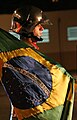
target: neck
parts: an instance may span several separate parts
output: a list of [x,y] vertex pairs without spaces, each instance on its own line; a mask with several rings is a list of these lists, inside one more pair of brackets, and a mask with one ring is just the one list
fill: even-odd
[[39,50],[39,48],[36,41],[32,41],[32,39],[30,38],[26,39],[23,40],[23,41],[30,46],[35,48],[35,49]]

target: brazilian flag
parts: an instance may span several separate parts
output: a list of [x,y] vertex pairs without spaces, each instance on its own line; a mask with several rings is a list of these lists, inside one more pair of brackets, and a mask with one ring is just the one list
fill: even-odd
[[13,36],[9,33],[2,29],[0,29],[0,72],[1,82],[8,96],[14,107],[15,113],[17,115],[19,120],[72,120],[72,116],[74,99],[74,83],[75,79],[67,72],[65,68],[62,67],[59,63],[55,61],[51,58],[51,59],[46,56],[38,51],[32,48],[22,41],[19,40]]

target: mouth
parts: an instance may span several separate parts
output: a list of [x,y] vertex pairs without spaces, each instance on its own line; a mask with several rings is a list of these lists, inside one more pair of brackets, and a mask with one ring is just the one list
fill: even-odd
[[42,35],[43,33],[44,32],[40,30],[40,34]]
[[43,32],[42,33],[41,31],[40,36],[42,36]]

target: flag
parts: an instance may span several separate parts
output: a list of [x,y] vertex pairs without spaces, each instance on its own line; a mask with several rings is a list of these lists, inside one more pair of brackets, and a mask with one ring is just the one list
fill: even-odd
[[72,120],[72,116],[74,99],[74,78],[69,74],[65,68],[61,66],[58,62],[55,61],[51,58],[49,58],[42,53],[32,48],[22,41],[19,41],[18,39],[11,35],[7,32],[1,29],[0,30],[0,59],[4,64],[2,68],[2,72],[1,74],[2,78],[1,81],[9,97],[9,98],[14,106],[14,109],[16,114],[20,120],[22,119],[27,120]]

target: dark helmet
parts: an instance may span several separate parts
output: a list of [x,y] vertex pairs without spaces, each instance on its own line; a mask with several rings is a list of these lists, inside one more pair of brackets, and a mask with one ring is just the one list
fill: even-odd
[[48,18],[47,19],[43,11],[40,9],[34,6],[29,6],[27,5],[26,7],[22,7],[15,10],[12,16],[11,29],[12,31],[16,32],[16,27],[17,29],[16,22],[20,23],[21,27],[22,26],[19,32],[18,33],[23,36],[26,37],[31,37],[32,36],[32,32],[35,27],[39,24],[51,24],[51,23]]

